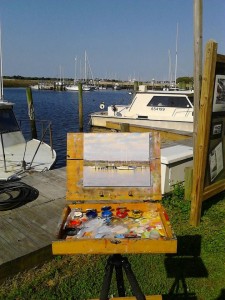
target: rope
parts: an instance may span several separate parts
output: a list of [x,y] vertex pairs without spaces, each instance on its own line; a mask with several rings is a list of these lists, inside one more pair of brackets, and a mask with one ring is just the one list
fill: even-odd
[[0,211],[10,210],[16,208],[34,200],[38,197],[39,193],[36,189],[26,184],[21,182],[17,183],[18,182],[13,182],[11,183],[0,183]]

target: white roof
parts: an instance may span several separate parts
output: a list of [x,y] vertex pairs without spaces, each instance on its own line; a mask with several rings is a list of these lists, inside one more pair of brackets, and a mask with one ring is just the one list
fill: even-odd
[[184,145],[176,145],[174,146],[173,146],[161,149],[161,163],[164,164],[169,164],[188,159],[193,157],[193,147],[188,146]]

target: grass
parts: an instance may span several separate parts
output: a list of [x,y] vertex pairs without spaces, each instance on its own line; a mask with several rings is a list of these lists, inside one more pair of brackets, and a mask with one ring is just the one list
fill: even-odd
[[[143,292],[147,295],[158,294],[163,294],[163,299],[188,299],[211,300],[220,300],[225,299],[225,194],[221,194],[203,203],[201,223],[198,227],[192,227],[189,223],[190,202],[183,200],[183,186],[177,185],[171,195],[163,199],[163,204],[167,210],[174,230],[177,236],[178,242],[178,251],[176,255],[150,255],[146,254],[134,255],[126,255],[130,263]],[[102,285],[105,263],[106,265],[107,255],[77,255],[73,256],[58,256],[42,266],[33,269],[17,275],[13,279],[9,279],[0,286],[0,299],[14,299],[18,300],[27,299],[48,299],[57,300],[70,299],[81,300],[94,298],[98,298]],[[110,295],[117,296],[116,282],[114,273],[110,290]],[[127,295],[133,295],[125,276],[125,283]]]

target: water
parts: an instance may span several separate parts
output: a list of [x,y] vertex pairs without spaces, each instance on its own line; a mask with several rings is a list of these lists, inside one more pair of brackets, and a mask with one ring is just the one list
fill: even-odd
[[[57,154],[57,160],[54,168],[58,168],[66,165],[66,136],[68,132],[79,132],[78,98],[78,92],[69,92],[65,91],[61,92],[54,91],[34,90],[32,91],[35,113],[36,119],[43,120],[48,120],[52,122],[53,136],[53,146]],[[84,125],[83,132],[90,132],[89,117],[90,113],[100,111],[100,105],[104,100],[105,106],[105,110],[109,105],[118,104],[129,104],[131,100],[131,95],[126,91],[118,91],[108,90],[104,91],[83,92],[83,117]],[[28,113],[26,95],[26,88],[9,88],[4,90],[4,98],[9,101],[15,104],[14,106],[14,110],[17,120],[28,119]],[[22,128],[26,137],[29,135],[29,130],[26,128]],[[29,124],[25,125],[28,127]]]
[[84,186],[107,187],[111,186],[118,187],[116,186],[127,187],[148,187],[151,185],[150,176],[150,168],[137,168],[133,170],[125,170],[111,169],[101,170],[90,167],[84,166],[84,180],[83,184]]

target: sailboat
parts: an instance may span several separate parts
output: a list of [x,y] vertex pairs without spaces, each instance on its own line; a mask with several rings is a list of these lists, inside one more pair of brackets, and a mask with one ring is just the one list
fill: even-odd
[[77,63],[77,57],[75,57],[75,73],[74,80],[74,84],[66,86],[65,85],[65,90],[70,91],[79,91],[79,88],[77,82],[76,84],[77,80],[76,77]]
[[[1,27],[0,30],[0,181],[6,181],[19,179],[28,171],[36,171],[40,172],[51,169],[56,159],[56,154],[53,148],[44,142],[43,139],[47,132],[51,130],[51,123],[48,124],[45,129],[41,140],[33,139],[26,141],[25,138],[17,121],[13,109],[13,104],[4,99],[3,90],[3,79],[2,56]],[[51,140],[50,143],[52,145]]]
[[126,148],[126,163],[122,165],[116,167],[118,171],[119,170],[134,170],[137,168],[134,166],[128,165],[128,162],[127,155],[128,157],[127,150]]
[[[89,84],[88,79],[87,71],[89,66],[89,68],[91,72],[90,64],[89,64],[86,51],[85,52],[85,65],[84,69],[85,73],[84,77],[84,82],[82,86],[82,90],[85,91],[90,91],[95,90],[95,86],[91,84]],[[76,76],[77,62],[77,58],[75,58],[75,71],[74,84],[72,85],[67,86],[64,88],[68,91],[78,91],[79,89],[77,82]],[[93,79],[92,80],[93,82]]]

